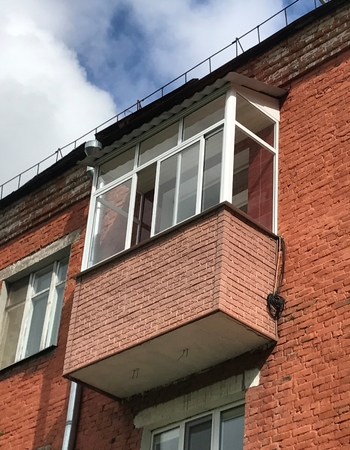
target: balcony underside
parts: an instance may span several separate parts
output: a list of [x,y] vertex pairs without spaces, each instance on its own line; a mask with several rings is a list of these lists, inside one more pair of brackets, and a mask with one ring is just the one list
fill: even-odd
[[123,398],[167,384],[257,348],[272,340],[243,325],[221,312],[217,312],[208,316],[117,354],[72,373],[71,377],[116,397]]
[[267,295],[273,291],[276,269],[277,237],[263,229],[231,206],[222,204],[126,253],[104,262],[80,275],[74,295],[72,315],[65,359],[64,375],[114,396],[123,398],[170,383],[277,340],[275,321],[269,316],[266,305]]

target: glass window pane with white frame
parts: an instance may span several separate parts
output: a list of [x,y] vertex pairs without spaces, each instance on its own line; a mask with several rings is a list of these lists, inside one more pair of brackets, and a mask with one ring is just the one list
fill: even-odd
[[99,187],[102,187],[120,178],[124,175],[132,170],[134,166],[135,150],[133,148],[124,152],[116,158],[108,161],[100,166],[99,175]]
[[68,264],[68,258],[57,262],[41,270],[11,283],[5,282],[7,286],[7,298],[2,323],[0,341],[0,369],[32,355],[52,345],[57,345],[58,331],[63,301],[63,297]]
[[140,146],[139,159],[139,165],[142,165],[148,162],[161,155],[165,152],[176,146],[178,142],[178,123],[174,123],[160,132],[141,142]]
[[96,205],[95,222],[94,226],[96,230],[92,244],[93,260],[96,262],[104,259],[123,250],[126,245],[126,237],[128,221],[131,184],[133,180],[129,179],[122,183],[105,192],[96,198]]
[[219,122],[224,119],[225,100],[225,96],[221,96],[214,100],[184,117],[183,131],[183,135],[184,141],[202,132],[207,129],[211,126]]
[[212,450],[216,449],[223,450],[243,450],[244,432],[244,405],[223,409],[219,409],[199,417],[186,420],[166,429],[153,431],[152,438],[151,450]]
[[196,214],[197,195],[198,165],[200,142],[196,143],[186,148],[182,151],[162,162],[160,166],[160,177],[158,195],[156,229],[156,233],[164,230]]
[[[225,120],[227,93],[212,100],[197,109],[191,108],[190,112],[156,133],[144,139],[139,138],[135,145],[119,155],[101,165],[94,194],[89,218],[88,249],[86,268],[141,242],[225,200],[242,210],[259,223],[271,230],[273,226],[277,133],[277,120],[248,99],[234,92],[229,92],[236,97],[234,114],[229,115],[235,119],[233,124]],[[225,138],[228,127],[234,127],[233,140]],[[233,165],[223,164],[223,160],[232,161]],[[231,196],[229,195],[228,183],[232,183]],[[226,158],[231,153],[232,157]]]
[[223,129],[221,129],[210,136],[206,137],[205,144],[204,166],[203,173],[202,198],[202,206],[201,210],[203,211],[219,203],[220,199],[221,171],[222,155],[223,133]]
[[237,95],[236,115],[236,119],[238,122],[257,136],[262,139],[268,144],[273,147],[275,143],[275,121],[268,116],[240,95]]
[[154,200],[154,191],[156,172],[156,164],[152,164],[137,173],[137,184],[135,201],[133,225],[131,246],[135,245],[150,237],[151,233],[152,216]]
[[246,213],[262,225],[271,230],[273,217],[273,198],[274,188],[273,184],[274,174],[274,153],[255,138],[236,126],[235,140],[232,200],[232,204]]

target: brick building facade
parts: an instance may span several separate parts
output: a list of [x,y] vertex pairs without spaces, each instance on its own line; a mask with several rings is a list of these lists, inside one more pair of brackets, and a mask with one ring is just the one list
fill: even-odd
[[[1,321],[0,360],[0,448],[15,450],[100,449],[151,450],[211,449],[234,450],[330,449],[350,448],[350,309],[348,271],[350,260],[348,204],[350,150],[346,147],[350,131],[347,103],[350,62],[350,6],[346,0],[334,0],[303,17],[201,80],[194,80],[97,134],[103,149],[86,158],[84,144],[0,202],[0,317]],[[267,303],[268,294],[278,294],[285,299],[285,309],[274,318],[275,308]],[[94,167],[93,179],[87,171],[86,166]]]

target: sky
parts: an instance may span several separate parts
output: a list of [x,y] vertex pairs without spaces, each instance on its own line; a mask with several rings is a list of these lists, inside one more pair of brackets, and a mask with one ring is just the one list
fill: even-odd
[[[0,152],[0,185],[27,169],[136,102],[219,50],[294,1],[289,0],[57,0],[0,0],[0,120],[1,147]],[[288,10],[290,21],[313,9],[315,0],[300,0]],[[264,39],[285,25],[281,14],[261,27],[261,35]],[[212,60],[214,69],[235,56],[232,48]],[[245,49],[258,43],[253,33],[241,41]],[[4,195],[17,188],[16,180],[4,186]],[[203,66],[191,74],[190,78],[205,75]],[[36,174],[32,170],[22,176],[22,183]],[[74,146],[63,148],[62,154],[67,154]],[[52,157],[41,168],[55,163]]]

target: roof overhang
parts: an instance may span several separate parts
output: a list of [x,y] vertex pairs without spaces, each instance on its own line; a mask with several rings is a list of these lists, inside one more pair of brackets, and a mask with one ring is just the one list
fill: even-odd
[[[112,125],[95,136],[104,143],[104,138],[107,138],[107,145],[103,145],[102,149],[98,151],[92,156],[86,157],[81,163],[87,166],[93,166],[97,164],[99,159],[112,152],[116,151],[128,143],[142,134],[157,126],[184,110],[187,109],[204,98],[223,88],[225,86],[243,87],[276,99],[281,99],[287,94],[286,90],[278,87],[272,86],[258,80],[244,76],[235,72],[229,72],[223,77],[214,81],[213,83],[207,85],[202,89],[198,91],[197,85],[203,80],[192,80],[185,86],[189,94],[184,100],[180,88],[178,96],[173,95],[171,105],[165,101],[167,108],[155,115],[147,114],[143,122],[128,132],[124,133],[116,133],[114,128],[117,124]],[[116,135],[116,139],[110,143],[108,129],[111,129],[111,133]],[[131,116],[142,114],[142,110],[136,112]]]

